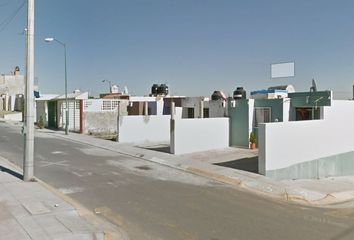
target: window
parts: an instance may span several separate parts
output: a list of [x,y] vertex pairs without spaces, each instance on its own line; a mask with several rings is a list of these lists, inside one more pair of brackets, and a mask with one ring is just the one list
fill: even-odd
[[103,101],[102,108],[102,110],[111,110],[111,101]]
[[203,117],[205,118],[209,118],[209,108],[203,108]]
[[92,101],[88,100],[85,100],[84,103],[84,107],[85,109],[90,108],[88,107],[92,105]]
[[259,108],[255,108],[255,127],[257,128],[260,123],[266,123],[271,122],[271,108],[269,107],[261,107]]
[[187,108],[188,113],[187,117],[190,118],[194,118],[194,108]]
[[117,109],[119,102],[120,101],[114,100],[104,100],[102,103],[101,110],[106,111],[113,111]]
[[112,109],[110,110],[115,110],[118,106],[119,105],[119,101],[112,101]]
[[321,119],[320,118],[320,108],[314,109],[316,108],[296,108],[296,121],[311,120]]

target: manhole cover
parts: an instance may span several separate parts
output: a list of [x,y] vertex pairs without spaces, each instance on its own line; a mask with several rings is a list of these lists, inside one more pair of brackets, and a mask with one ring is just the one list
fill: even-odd
[[144,165],[145,166],[138,166],[134,168],[136,168],[142,170],[152,170],[152,168],[148,166]]

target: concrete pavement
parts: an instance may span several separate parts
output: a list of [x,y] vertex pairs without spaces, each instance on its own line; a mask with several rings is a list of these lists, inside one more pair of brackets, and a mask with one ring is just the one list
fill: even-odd
[[4,159],[0,157],[0,239],[13,240],[66,240],[70,239],[75,240],[105,240],[104,232],[98,229],[89,223],[79,215],[75,208],[54,194],[37,182],[24,182],[17,177],[19,175],[14,168],[14,166]]

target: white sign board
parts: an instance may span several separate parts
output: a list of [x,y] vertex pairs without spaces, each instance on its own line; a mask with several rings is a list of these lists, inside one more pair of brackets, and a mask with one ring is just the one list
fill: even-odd
[[295,62],[288,62],[286,63],[277,63],[271,64],[271,78],[277,78],[290,77],[294,77],[295,75]]

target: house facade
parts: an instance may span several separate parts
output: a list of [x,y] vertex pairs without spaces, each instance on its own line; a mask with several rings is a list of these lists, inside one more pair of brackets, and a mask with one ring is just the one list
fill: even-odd
[[14,110],[22,111],[22,109],[17,109],[17,108],[22,106],[22,103],[16,103],[16,102],[24,100],[22,98],[25,92],[25,79],[23,75],[21,75],[19,67],[15,67],[14,71],[9,74],[4,74],[0,75],[0,111],[16,111]]

